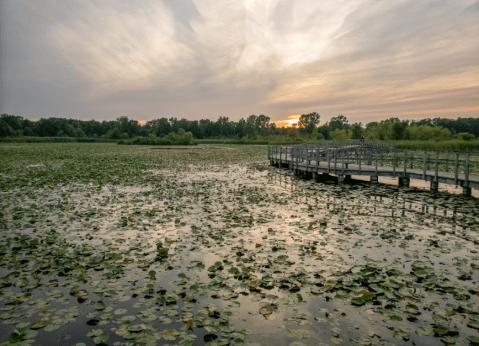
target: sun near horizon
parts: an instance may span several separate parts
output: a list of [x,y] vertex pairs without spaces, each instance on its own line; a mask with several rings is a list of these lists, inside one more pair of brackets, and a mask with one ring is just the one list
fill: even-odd
[[287,117],[289,118],[285,120],[281,120],[273,121],[273,123],[279,128],[289,127],[293,125],[298,123],[301,116],[302,115],[291,115]]

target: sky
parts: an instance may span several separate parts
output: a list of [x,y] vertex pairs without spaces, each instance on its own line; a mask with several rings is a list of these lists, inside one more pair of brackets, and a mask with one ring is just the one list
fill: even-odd
[[292,119],[297,115],[315,112],[321,114],[321,124],[340,114],[346,116],[350,123],[378,121],[392,117],[403,119],[479,117],[479,1],[465,0],[197,0],[0,0],[0,113],[19,115],[32,120],[50,117],[81,119],[112,120],[122,116],[138,120],[149,120],[167,117],[216,120],[222,115],[235,122],[252,114],[266,114],[273,121]]

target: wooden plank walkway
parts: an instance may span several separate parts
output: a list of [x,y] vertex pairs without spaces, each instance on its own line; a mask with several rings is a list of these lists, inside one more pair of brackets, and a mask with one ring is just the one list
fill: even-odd
[[479,175],[470,172],[479,172],[479,153],[457,152],[442,152],[399,150],[395,149],[386,143],[369,141],[350,141],[335,143],[324,143],[293,146],[268,146],[268,158],[271,164],[281,167],[287,167],[299,175],[335,174],[341,182],[353,176],[370,176],[371,182],[377,183],[379,176],[394,177],[399,177],[399,185],[409,186],[411,179],[423,180],[431,182],[431,190],[437,191],[439,182],[463,187],[464,194],[471,195],[471,188],[479,189]]

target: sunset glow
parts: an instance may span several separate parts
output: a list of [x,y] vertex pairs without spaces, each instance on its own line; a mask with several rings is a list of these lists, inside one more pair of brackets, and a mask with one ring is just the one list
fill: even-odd
[[477,39],[479,7],[477,1],[467,0],[422,1],[404,0],[395,2],[364,0],[264,0],[256,1],[166,0],[154,1],[146,0],[76,1],[45,0],[39,1],[0,1],[0,37],[2,45],[0,112],[20,115],[33,120],[43,117],[63,117],[83,119],[113,120],[123,115],[133,119],[137,113],[146,121],[166,116],[192,120],[207,119],[215,120],[224,115],[234,122],[251,114],[265,114],[280,126],[289,126],[298,120],[290,114],[319,112],[323,124],[332,117],[343,113],[352,123],[374,121],[390,118],[477,117],[479,113],[477,102],[479,66],[477,62],[479,43]]
[[301,115],[291,115],[285,120],[280,120],[274,121],[277,127],[281,128],[285,127],[289,127],[299,122],[299,119]]

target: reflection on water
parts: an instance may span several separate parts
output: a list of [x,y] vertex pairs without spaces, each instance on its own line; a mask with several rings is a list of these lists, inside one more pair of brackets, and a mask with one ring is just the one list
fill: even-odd
[[[408,216],[413,217],[416,213],[424,214],[428,214],[434,217],[443,217],[451,219],[454,222],[457,218],[461,218],[466,214],[479,215],[479,211],[474,208],[464,210],[464,204],[467,204],[467,200],[462,199],[461,196],[455,197],[448,193],[459,188],[451,187],[438,193],[432,193],[428,191],[417,190],[413,187],[409,189],[386,185],[357,181],[353,184],[338,184],[334,178],[316,183],[312,180],[305,180],[299,179],[287,171],[275,170],[271,170],[268,175],[269,180],[275,185],[285,188],[293,192],[315,191],[320,195],[322,190],[327,186],[336,190],[336,199],[326,201],[328,209],[334,210],[337,203],[341,209],[344,202],[344,192],[355,191],[361,188],[361,194],[371,202],[374,211],[377,205],[390,210],[390,216]],[[371,207],[369,204],[365,205],[361,199],[352,199],[352,203],[360,210]],[[424,187],[429,183],[421,182],[420,187]],[[304,197],[304,202],[308,203],[308,198]],[[388,179],[392,181],[395,179]]]
[[[453,194],[462,194],[463,192],[462,187],[443,183],[439,183],[439,192],[445,192]],[[410,182],[410,187],[419,189],[430,190],[430,182],[425,181],[421,180],[411,179]],[[379,183],[383,184],[394,185],[398,185],[398,178],[384,177],[379,177]],[[370,178],[366,176],[352,176],[353,179],[358,180],[365,181],[369,181]],[[479,190],[476,189],[472,189],[472,197],[479,198]]]
[[[134,188],[106,186],[95,190],[88,186],[69,186],[63,190],[39,191],[35,199],[11,196],[3,202],[5,227],[11,230],[8,243],[23,232],[30,232],[32,222],[39,231],[34,235],[47,242],[46,234],[61,240],[62,248],[45,247],[45,255],[53,268],[43,270],[42,289],[31,288],[43,297],[51,277],[57,280],[58,289],[69,301],[69,307],[79,306],[75,342],[92,343],[86,333],[98,327],[110,335],[109,344],[123,344],[131,337],[139,344],[148,336],[123,332],[116,311],[120,308],[135,319],[134,325],[146,323],[150,337],[169,328],[197,336],[194,345],[202,345],[209,341],[226,345],[259,342],[263,345],[315,345],[319,343],[351,345],[361,344],[356,337],[368,338],[363,344],[405,343],[394,336],[397,328],[408,328],[409,345],[438,344],[440,338],[419,336],[415,331],[420,326],[434,328],[436,319],[454,317],[446,321],[448,325],[455,325],[462,338],[475,332],[467,325],[479,306],[477,291],[479,272],[476,265],[478,209],[475,200],[443,193],[432,194],[427,191],[364,183],[339,185],[334,180],[320,183],[295,178],[288,172],[252,165],[219,165],[206,167],[192,166],[179,175],[175,168],[150,172],[149,185]],[[9,268],[2,275],[15,270],[33,283],[32,274],[43,262],[22,263],[32,256],[29,249],[5,249]],[[52,334],[39,333],[36,344],[48,344],[49,336],[68,338],[70,333],[66,328]],[[83,289],[89,292],[86,303],[79,303],[74,295],[79,277]],[[155,260],[159,241],[169,250],[166,260]],[[202,319],[214,325],[209,333],[203,326],[193,325]],[[16,284],[10,288],[16,295],[22,288]],[[364,303],[359,300],[371,295],[375,298]],[[16,312],[24,308],[14,299]],[[5,328],[8,334],[14,330],[13,324]],[[300,337],[292,336],[295,330],[302,330]],[[41,307],[30,319],[37,320]],[[185,324],[191,319],[193,324],[188,330]],[[172,320],[167,324],[162,324],[166,317]],[[97,308],[100,300],[106,307]]]

